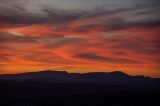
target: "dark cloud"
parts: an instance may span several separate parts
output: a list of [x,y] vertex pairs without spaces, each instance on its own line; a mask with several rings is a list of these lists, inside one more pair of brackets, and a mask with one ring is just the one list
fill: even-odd
[[114,55],[127,55],[127,53],[120,51],[115,51],[111,53]]
[[[89,28],[93,28],[95,26],[94,22],[98,20],[98,25],[96,22],[96,25],[103,27],[109,27],[111,31],[112,30],[129,27],[138,26],[155,26],[160,25],[160,21],[158,17],[160,17],[159,12],[159,7],[160,3],[152,2],[152,3],[144,5],[139,5],[128,7],[114,7],[116,8],[112,9],[109,7],[99,7],[95,7],[95,9],[89,10],[84,11],[76,9],[77,10],[70,10],[60,9],[51,5],[47,6],[42,5],[38,5],[40,9],[36,10],[32,6],[30,12],[25,6],[17,4],[12,4],[14,3],[8,4],[4,3],[0,3],[0,21],[4,21],[9,22],[16,24],[25,24],[46,23],[59,24],[64,23],[71,24],[76,21],[78,22],[82,20],[91,19],[91,21],[94,17],[95,19],[91,25],[85,25],[86,23],[82,26],[77,27],[77,30],[81,31],[86,30]],[[31,11],[32,9],[33,8],[33,11]]]
[[4,62],[10,60],[5,56],[0,56],[0,62]]
[[26,35],[20,34],[22,33],[8,32],[0,32],[0,42],[3,43],[8,43],[6,42],[11,43],[32,43],[37,42],[35,41],[37,40],[32,37]]
[[80,17],[86,13],[84,11],[80,11],[66,10],[58,10],[47,7],[48,8],[44,8],[43,11],[46,13],[47,17],[46,22],[47,20],[54,23],[61,23],[68,22],[76,20]]
[[66,22],[73,21],[78,18],[82,15],[83,15],[83,12],[81,11],[75,11],[77,12],[70,10],[59,10],[52,8],[44,6],[42,8],[40,11],[40,13],[34,13],[28,12],[25,8],[13,5],[3,6],[3,4],[0,8],[0,20],[2,21],[9,22],[15,24],[34,24],[39,23],[37,24],[44,23],[54,23],[54,24],[58,23],[62,23]]
[[156,40],[153,41],[148,41],[142,40],[142,41],[131,39],[127,39],[129,40],[123,40],[125,41],[120,40],[116,40],[118,41],[114,44],[116,45],[114,45],[109,48],[112,48],[124,51],[127,50],[134,52],[138,54],[140,53],[150,55],[152,54],[155,55],[160,53],[159,47],[159,40],[157,40],[158,42],[154,41]]
[[91,61],[95,60],[93,61],[107,62],[111,63],[124,64],[138,64],[142,63],[134,60],[122,58],[113,58],[100,56],[93,54],[89,53],[85,53],[83,54],[79,54],[74,57],[79,58],[80,58],[88,60],[93,60]]
[[[28,60],[36,62],[41,62],[48,63],[46,62],[50,63],[57,62],[63,59],[58,55],[52,52],[46,51],[47,52],[43,51],[33,50],[35,51],[32,51],[29,53],[24,54],[23,58],[22,56],[21,59],[26,60]],[[49,56],[50,59],[48,59]]]

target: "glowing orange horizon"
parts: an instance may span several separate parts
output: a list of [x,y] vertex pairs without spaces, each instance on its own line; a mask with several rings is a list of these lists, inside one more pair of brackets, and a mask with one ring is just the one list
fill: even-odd
[[143,75],[153,77],[160,77],[160,48],[159,50],[160,42],[160,27],[159,2],[158,0],[154,0],[151,2],[148,0],[88,0],[41,0],[29,0],[29,2],[24,0],[3,0],[0,4],[0,74],[19,73],[31,71],[48,70],[64,70],[70,72],[77,72],[81,73],[92,72],[107,72],[119,70],[132,75]]
[[[160,70],[159,64],[158,66],[159,60],[156,58],[160,55],[157,53],[151,53],[158,50],[158,49],[154,43],[157,39],[159,35],[158,31],[160,28],[150,28],[150,30],[147,28],[126,28],[125,30],[109,31],[103,32],[100,27],[96,27],[96,29],[92,28],[85,32],[77,32],[73,30],[78,26],[71,25],[73,26],[67,31],[62,32],[60,31],[56,31],[53,26],[45,24],[46,25],[40,24],[41,25],[36,25],[16,27],[12,27],[4,28],[0,29],[1,36],[8,36],[0,44],[0,45],[6,47],[0,49],[1,56],[3,56],[0,61],[0,74],[19,73],[23,72],[43,70],[47,69],[54,70],[65,70],[69,72],[80,72],[80,73],[97,71],[104,72],[108,72],[117,70],[121,70],[129,74],[134,75],[142,75],[154,77],[160,77],[159,68]],[[137,47],[137,50],[135,49],[137,43],[145,49],[141,51]],[[150,41],[152,43],[146,43]]]

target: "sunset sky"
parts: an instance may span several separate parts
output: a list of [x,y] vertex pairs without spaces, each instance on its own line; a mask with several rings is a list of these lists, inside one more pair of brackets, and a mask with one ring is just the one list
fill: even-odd
[[82,73],[89,72],[110,72],[119,70],[132,75],[142,75],[154,77],[160,77],[160,16],[159,12],[160,8],[160,0],[0,0],[0,74],[16,73],[20,73],[32,71],[49,70],[64,70],[70,72],[78,72]]

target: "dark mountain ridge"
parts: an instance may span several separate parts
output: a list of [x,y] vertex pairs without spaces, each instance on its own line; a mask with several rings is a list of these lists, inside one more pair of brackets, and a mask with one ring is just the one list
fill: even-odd
[[120,71],[108,72],[100,72],[82,73],[84,74],[76,73],[68,73],[64,71],[52,71],[48,70],[46,71],[32,72],[17,74],[10,74],[0,75],[0,106],[118,106],[145,106],[149,105],[150,106],[159,104],[159,100],[160,88],[159,84],[160,80],[159,78],[151,78],[143,76],[132,76],[127,74]]
[[69,73],[65,71],[57,71],[45,70],[47,71],[32,72],[17,74],[8,74],[0,75],[0,79],[2,80],[6,80],[31,81],[43,82],[58,83],[79,83],[96,84],[156,84],[160,81],[159,80],[152,78],[141,76],[132,76],[127,74],[120,71],[108,72],[98,72],[82,73]]

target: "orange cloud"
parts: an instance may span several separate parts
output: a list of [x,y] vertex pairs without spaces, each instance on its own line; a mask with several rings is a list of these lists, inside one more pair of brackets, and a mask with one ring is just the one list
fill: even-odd
[[[30,71],[42,70],[49,69],[62,70],[66,70],[70,72],[78,72],[101,71],[105,72],[110,71],[121,70],[133,75],[141,74],[154,77],[160,77],[159,71],[160,67],[159,66],[160,60],[159,41],[160,43],[159,34],[160,27],[158,21],[156,22],[151,18],[149,22],[141,19],[142,18],[133,18],[130,16],[135,15],[133,7],[132,9],[126,9],[107,11],[99,11],[85,12],[69,13],[65,11],[55,11],[57,13],[52,13],[53,11],[45,11],[50,17],[45,17],[45,18],[37,16],[32,17],[30,14],[23,16],[17,16],[11,17],[7,20],[0,17],[0,69],[0,73],[14,73]],[[126,13],[131,15],[125,15]],[[137,17],[141,17],[138,14]]]

